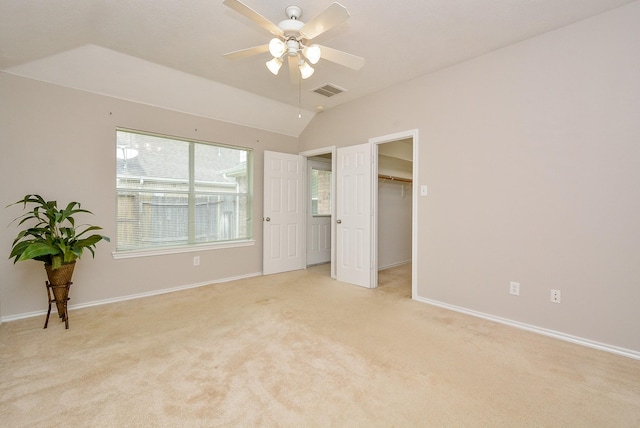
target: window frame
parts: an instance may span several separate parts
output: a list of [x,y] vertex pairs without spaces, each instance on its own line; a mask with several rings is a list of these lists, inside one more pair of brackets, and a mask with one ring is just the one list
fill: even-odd
[[[253,236],[253,178],[254,170],[253,166],[254,152],[252,148],[175,136],[120,127],[115,128],[115,141],[118,145],[117,132],[123,132],[178,141],[188,144],[189,155],[188,162],[189,175],[188,190],[188,210],[191,215],[196,215],[197,196],[206,193],[195,189],[196,185],[195,172],[195,149],[198,144],[221,149],[225,148],[244,151],[246,158],[247,193],[228,193],[237,197],[246,197],[247,202],[246,217],[247,236],[243,238],[204,242],[189,242],[184,244],[160,245],[142,248],[122,249],[117,249],[118,242],[116,242],[116,249],[112,253],[114,259],[118,259],[151,256],[195,252],[218,249],[243,247],[255,245],[255,240]],[[119,211],[118,205],[120,195],[132,189],[118,187],[118,172],[116,168],[116,214],[115,218],[116,236],[118,235]],[[194,227],[189,220],[186,225],[190,231],[187,239],[191,240],[196,236],[191,233]],[[153,192],[153,189],[141,190],[134,190],[140,193]],[[186,193],[182,191],[177,193]]]

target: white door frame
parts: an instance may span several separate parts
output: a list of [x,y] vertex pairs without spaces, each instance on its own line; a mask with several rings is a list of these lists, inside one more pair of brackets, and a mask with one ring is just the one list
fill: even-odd
[[415,129],[396,133],[372,138],[369,139],[372,149],[372,229],[371,243],[372,247],[372,264],[374,267],[372,274],[372,288],[378,287],[378,209],[378,145],[395,141],[412,138],[413,142],[412,203],[412,297],[414,300],[417,296],[417,276],[418,244],[417,240],[418,232],[418,203],[419,189],[418,173],[419,169],[418,164],[418,129]]
[[[331,278],[336,279],[336,234],[335,213],[336,205],[336,182],[335,178],[336,164],[336,146],[329,146],[327,147],[301,152],[299,154],[305,158],[305,165],[306,163],[306,158],[327,154],[331,153],[331,168],[332,172],[331,195]],[[305,186],[305,201],[309,200],[310,196],[308,193],[308,186]],[[306,250],[305,252],[305,267],[306,265]],[[305,231],[307,226],[305,217]]]

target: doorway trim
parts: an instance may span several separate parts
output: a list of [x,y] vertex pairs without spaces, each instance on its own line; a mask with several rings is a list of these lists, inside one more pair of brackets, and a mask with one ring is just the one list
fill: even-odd
[[[336,228],[335,219],[336,197],[336,182],[334,173],[336,170],[336,156],[337,150],[335,145],[326,147],[302,152],[298,153],[305,158],[305,170],[306,166],[307,158],[327,154],[331,154],[331,168],[332,172],[331,177],[331,262],[331,278],[335,279],[337,277],[336,268]],[[310,198],[308,186],[305,186],[305,205]],[[305,222],[304,226],[306,232],[307,224],[307,216],[305,216]],[[305,249],[305,267],[306,265],[306,247]]]
[[412,153],[413,158],[412,179],[412,252],[411,260],[412,262],[412,299],[416,300],[417,294],[417,287],[418,233],[418,198],[419,194],[418,175],[418,149],[419,145],[418,134],[418,129],[414,129],[391,134],[370,138],[369,141],[372,151],[372,226],[371,235],[372,239],[371,246],[372,265],[373,267],[371,288],[376,288],[378,284],[378,182],[378,149],[380,144],[411,138],[413,142]]

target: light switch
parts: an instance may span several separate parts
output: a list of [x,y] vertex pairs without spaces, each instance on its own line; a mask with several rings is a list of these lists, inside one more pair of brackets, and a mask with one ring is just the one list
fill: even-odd
[[420,195],[422,196],[426,196],[428,192],[427,185],[421,185],[420,188]]

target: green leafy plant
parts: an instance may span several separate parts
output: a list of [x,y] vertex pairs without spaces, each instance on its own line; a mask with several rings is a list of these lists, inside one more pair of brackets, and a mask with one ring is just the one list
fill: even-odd
[[19,261],[32,259],[43,262],[54,270],[65,264],[74,262],[82,256],[84,249],[88,249],[94,257],[96,244],[101,240],[110,241],[108,237],[98,234],[87,235],[88,232],[102,229],[101,227],[84,224],[76,226],[74,215],[81,213],[94,214],[89,211],[81,208],[80,202],[71,202],[63,209],[58,209],[56,201],[46,201],[38,194],[29,194],[22,199],[8,206],[22,204],[25,210],[29,205],[31,209],[15,219],[12,223],[19,220],[19,226],[30,221],[35,222],[31,226],[20,231],[13,242],[10,258],[14,258],[14,264]]

